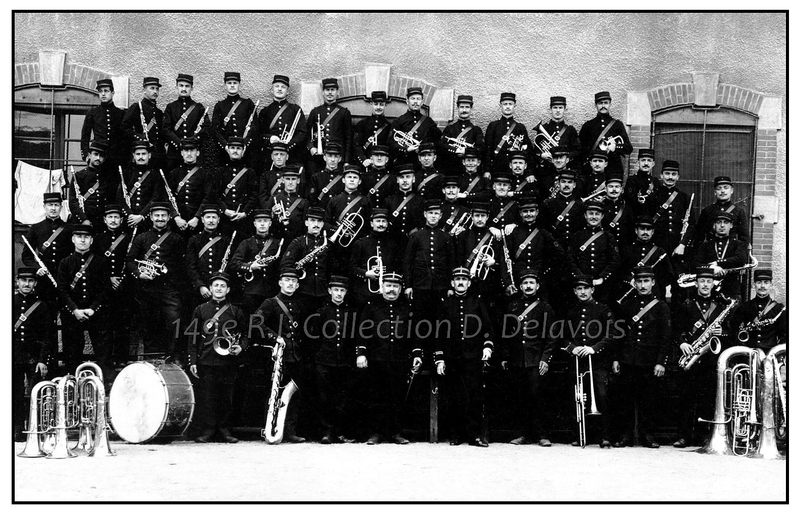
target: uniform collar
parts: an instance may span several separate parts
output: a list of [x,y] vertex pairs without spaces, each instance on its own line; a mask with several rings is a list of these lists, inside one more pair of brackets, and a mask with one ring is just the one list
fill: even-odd
[[231,100],[235,101],[241,99],[240,94],[237,93],[237,94],[227,96],[226,100]]

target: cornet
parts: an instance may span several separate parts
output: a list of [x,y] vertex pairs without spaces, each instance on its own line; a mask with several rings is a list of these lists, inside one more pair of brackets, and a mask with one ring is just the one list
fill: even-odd
[[451,147],[456,151],[462,151],[468,148],[474,148],[474,144],[467,142],[465,138],[456,138],[445,136],[446,139]]
[[279,213],[279,221],[285,225],[289,224],[290,215],[286,209],[284,204],[281,200],[277,200],[276,204],[279,208],[280,212]]
[[598,147],[601,151],[606,152],[613,142],[618,146],[625,144],[621,136],[611,136],[604,139],[599,143]]
[[402,147],[406,148],[413,147],[417,147],[420,145],[420,141],[416,139],[409,133],[393,129],[394,133],[394,141],[401,145]]
[[604,183],[599,187],[587,197],[581,198],[581,201],[585,203],[587,201],[591,199],[593,199],[597,197],[605,197],[606,191],[605,187],[605,183]]
[[152,260],[143,260],[135,259],[135,262],[139,264],[138,270],[139,274],[147,274],[154,278],[162,274],[166,274],[168,270],[166,265],[156,262]]
[[351,244],[362,229],[364,224],[364,218],[360,215],[361,207],[356,212],[348,213],[341,221],[338,227],[331,237],[331,242],[337,242],[342,247],[347,247]]
[[524,136],[521,134],[517,135],[504,135],[501,139],[506,141],[508,145],[508,150],[511,151],[526,150],[528,145],[522,145],[522,143]]
[[544,127],[540,122],[538,129],[539,133],[534,136],[533,143],[542,153],[550,153],[552,148],[558,146],[558,141],[549,134]]

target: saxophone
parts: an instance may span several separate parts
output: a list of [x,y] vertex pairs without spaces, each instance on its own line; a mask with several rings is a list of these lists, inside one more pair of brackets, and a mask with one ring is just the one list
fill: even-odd
[[268,405],[265,427],[262,432],[262,435],[269,444],[279,444],[283,438],[285,420],[289,402],[294,393],[299,389],[293,379],[285,386],[281,388],[280,384],[282,377],[283,353],[285,346],[285,341],[279,336],[273,352],[275,356],[270,395]]
[[302,271],[299,280],[304,279],[306,275],[305,266],[315,259],[318,255],[328,247],[330,242],[327,238],[327,234],[325,231],[323,234],[323,243],[315,248],[302,258],[296,262],[295,266],[297,270]]
[[682,356],[679,360],[679,365],[682,369],[687,370],[703,355],[710,350],[715,354],[719,354],[721,347],[721,341],[717,336],[711,335],[715,328],[719,328],[724,320],[731,312],[738,303],[735,299],[731,299],[729,303],[725,308],[713,322],[709,324],[701,334],[691,345],[692,350],[690,354]]
[[749,323],[741,323],[739,329],[737,336],[738,340],[743,343],[749,341],[749,332],[774,324],[780,317],[786,309],[785,305],[774,317],[762,320],[760,316]]

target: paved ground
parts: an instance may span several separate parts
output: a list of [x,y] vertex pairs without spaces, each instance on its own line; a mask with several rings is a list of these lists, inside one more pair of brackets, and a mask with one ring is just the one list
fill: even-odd
[[[561,444],[548,448],[492,443],[488,449],[442,444],[413,443],[407,446],[350,444],[324,446],[316,443],[268,445],[261,441],[248,441],[232,445],[177,442],[166,445],[111,443],[118,456],[101,458],[81,456],[68,460],[15,459],[14,501],[184,501],[612,501],[785,501],[787,497],[787,462],[702,455],[669,447],[652,450],[639,448],[601,449],[595,445],[582,449]],[[17,454],[24,447],[20,442],[15,446]]]

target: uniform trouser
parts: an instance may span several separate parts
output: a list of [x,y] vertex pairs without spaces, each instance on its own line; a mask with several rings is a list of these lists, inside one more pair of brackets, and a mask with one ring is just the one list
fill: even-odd
[[143,335],[144,352],[149,353],[170,355],[174,358],[184,360],[186,353],[183,332],[184,325],[181,321],[182,309],[181,294],[174,290],[157,291],[144,289],[139,289],[137,297],[139,304],[141,318],[139,322]]
[[516,386],[518,406],[522,426],[520,435],[536,441],[549,437],[549,430],[551,425],[549,412],[545,408],[543,393],[545,379],[540,374],[538,365],[531,367],[520,367],[512,370],[513,379]]
[[654,365],[634,365],[625,363],[621,365],[618,408],[620,431],[624,439],[632,436],[634,428],[634,410],[638,411],[638,435],[644,439],[650,439],[657,415],[660,400],[659,391],[662,384],[662,378],[654,376]]
[[235,381],[237,376],[237,366],[212,366],[199,364],[198,369],[198,374],[200,381],[198,392],[198,419],[200,423],[202,434],[212,436],[218,431],[224,435],[229,433],[228,429],[232,411]]
[[301,362],[287,362],[284,357],[281,385],[285,387],[290,381],[294,381],[298,388],[291,400],[287,408],[284,429],[284,436],[287,437],[297,435],[297,431],[300,409],[304,402],[305,397],[304,393],[310,390],[310,383],[307,376],[305,363]]
[[433,333],[436,329],[436,319],[440,315],[444,298],[446,295],[446,289],[438,290],[418,289],[413,289],[412,310],[413,315],[412,318],[419,329],[422,335],[418,335],[416,331],[412,334],[415,346],[423,350],[424,357],[432,357],[434,338],[422,338],[427,331],[428,326],[418,324],[422,320],[430,320]]
[[368,369],[360,370],[366,374],[367,395],[370,414],[367,418],[367,426],[369,434],[378,434],[389,437],[399,434],[401,430],[400,423],[400,414],[406,387],[406,374],[408,370],[402,363],[386,362],[368,361]]
[[448,408],[448,418],[450,422],[451,438],[467,438],[471,440],[482,436],[482,430],[484,398],[482,370],[483,365],[479,358],[471,360],[462,360],[445,364],[444,393]]
[[130,339],[131,322],[133,315],[131,300],[132,289],[126,288],[126,284],[131,280],[125,279],[119,290],[110,290],[107,296],[105,304],[101,312],[100,323],[101,340],[106,344],[111,359],[120,362],[126,362],[130,356]]
[[62,341],[67,371],[73,371],[82,362],[85,343],[84,331],[88,331],[94,353],[94,360],[107,374],[109,370],[110,348],[103,339],[101,319],[102,314],[96,314],[86,321],[79,322],[69,310],[61,311]]
[[30,421],[26,427],[24,422],[27,422],[30,405],[25,403],[25,378],[28,377],[28,382],[31,387],[44,378],[35,371],[36,364],[15,364],[12,369],[12,375],[13,423],[15,431],[20,431],[25,428],[30,429]]
[[696,426],[698,417],[711,420],[714,415],[714,407],[716,390],[715,357],[706,357],[688,370],[680,370],[678,378],[678,438],[682,438],[691,443],[696,440],[697,433]]
[[334,436],[343,435],[348,422],[349,400],[353,376],[353,368],[346,366],[328,366],[317,363],[315,370],[319,397],[318,402],[322,425],[325,433]]

